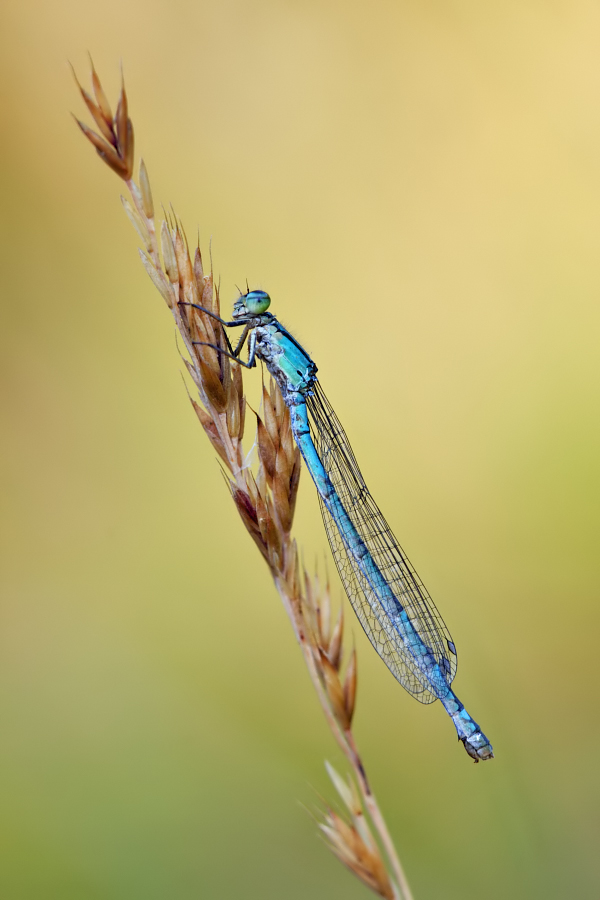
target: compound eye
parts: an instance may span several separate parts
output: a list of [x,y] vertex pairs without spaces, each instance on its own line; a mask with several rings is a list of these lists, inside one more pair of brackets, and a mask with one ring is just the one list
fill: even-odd
[[250,314],[257,315],[264,313],[268,308],[270,306],[271,300],[269,296],[265,291],[259,290],[255,290],[249,292],[245,297],[245,304],[247,309]]

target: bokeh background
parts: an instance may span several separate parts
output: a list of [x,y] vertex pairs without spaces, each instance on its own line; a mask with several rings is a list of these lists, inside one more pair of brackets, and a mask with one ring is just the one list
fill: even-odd
[[[333,0],[7,1],[1,31],[3,468],[0,795],[0,895],[7,900],[190,900],[194,898],[367,898],[367,891],[326,852],[305,809],[331,793],[322,760],[341,765],[265,567],[234,512],[214,457],[188,404],[170,316],[137,260],[136,239],[119,203],[120,184],[79,134],[68,112],[84,115],[66,60],[88,81],[88,49],[114,102],[123,61],[138,144],[149,168],[157,203],[173,204],[193,238],[197,225],[206,251],[209,239],[227,303],[245,281],[270,290],[274,310],[315,356],[323,384],[346,427],[368,483],[451,627],[460,655],[457,692],[494,742],[496,760],[473,767],[439,704],[424,709],[399,688],[351,622],[359,650],[358,738],[417,899],[599,897],[599,665],[598,657],[600,210],[600,8],[586,0],[359,2]],[[304,473],[296,529],[308,565],[325,566],[326,544],[314,491]],[[259,373],[247,378],[251,397],[258,398]]]

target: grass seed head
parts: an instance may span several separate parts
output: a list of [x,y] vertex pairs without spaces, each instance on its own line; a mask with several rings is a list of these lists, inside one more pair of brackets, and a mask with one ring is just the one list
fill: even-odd
[[260,489],[257,497],[255,506],[258,525],[265,545],[267,545],[270,525],[270,519],[266,499],[267,493],[261,493]]
[[329,646],[331,621],[331,604],[328,586],[324,587],[321,586],[319,580],[315,578],[317,602],[317,619],[319,631],[319,636],[320,646],[326,650]]
[[111,109],[92,61],[91,56],[90,58],[92,87],[99,109],[107,122],[112,122],[112,113]]
[[267,496],[267,541],[269,556],[271,567],[275,572],[281,569],[283,560],[283,544],[285,540],[285,536],[278,526],[273,513],[273,501],[270,496]]
[[101,133],[105,140],[114,145],[115,143],[112,127],[112,113],[107,120],[102,111],[94,102],[89,94],[82,88],[73,72],[82,97],[88,109]]
[[285,570],[285,578],[287,583],[290,587],[290,595],[296,601],[301,595],[301,585],[299,561],[298,549],[295,539],[289,543],[285,561],[286,565]]
[[204,281],[204,275],[201,252],[199,247],[197,245],[194,256],[194,272],[199,291],[199,295],[202,296],[202,292]]
[[240,407],[236,388],[233,381],[229,382],[226,415],[227,426],[230,437],[237,439],[239,437],[240,425]]
[[338,671],[335,666],[331,663],[327,654],[322,648],[319,648],[319,654],[320,668],[324,685],[331,707],[333,713],[343,731],[347,731],[350,726],[350,720],[348,716],[345,703],[343,690]]
[[[257,416],[258,469],[254,477],[245,459],[241,443],[246,408],[241,367],[214,349],[194,342],[198,340],[226,349],[222,327],[210,316],[189,304],[199,305],[218,316],[220,307],[218,287],[214,286],[212,270],[206,275],[198,246],[191,260],[183,229],[172,211],[157,228],[149,176],[142,160],[139,170],[139,188],[133,180],[134,136],[124,84],[114,118],[99,79],[92,64],[92,96],[76,84],[99,133],[76,120],[82,132],[108,166],[127,183],[133,205],[124,199],[124,208],[142,240],[141,260],[152,282],[170,308],[189,356],[182,356],[187,371],[196,386],[202,405],[192,398],[192,404],[202,428],[230,474],[229,486],[237,512],[269,567],[302,645],[307,664],[330,726],[346,750],[371,819],[389,854],[391,844],[371,793],[350,729],[356,698],[356,655],[353,649],[342,684],[340,675],[344,624],[341,610],[332,631],[329,587],[300,574],[297,545],[290,535],[301,469],[301,454],[293,439],[289,411],[274,380],[263,391],[263,419]],[[353,781],[347,787],[337,775],[331,777],[351,817],[349,822],[329,809],[320,828],[334,854],[374,892],[390,900],[395,896],[375,842],[372,838]],[[161,261],[156,232],[160,231]]]
[[137,232],[144,246],[146,253],[151,253],[151,243],[149,233],[146,225],[125,197],[121,196],[121,200],[126,213],[131,223]]
[[330,642],[327,650],[327,654],[333,666],[339,671],[341,662],[343,633],[344,622],[343,615],[343,606],[340,605],[338,617],[332,633]]
[[259,456],[268,480],[269,485],[271,485],[276,471],[276,448],[269,432],[260,418],[256,413],[257,423],[257,440]]
[[145,252],[140,249],[139,254],[142,262],[146,270],[154,285],[157,289],[170,308],[176,308],[175,300],[168,281],[164,273],[155,267],[150,257]]
[[282,479],[276,475],[273,481],[272,489],[273,497],[273,504],[278,523],[282,532],[288,535],[292,524],[291,513],[288,496],[289,491],[289,487],[287,479]]
[[293,521],[300,478],[301,468],[301,454],[298,448],[295,448],[294,455],[293,469],[290,477],[289,492],[290,515]]
[[193,275],[193,269],[182,230],[177,226],[174,236],[174,247],[179,276],[179,280],[182,296],[189,302],[198,303],[199,301],[195,279]]
[[198,418],[213,447],[227,467],[231,470],[231,465],[226,451],[218,431],[212,418],[193,398],[190,398],[195,411]]
[[215,308],[213,301],[213,290],[213,277],[211,272],[209,275],[204,277],[203,282],[203,290],[200,305],[218,314],[218,304]]
[[239,514],[246,528],[258,547],[264,558],[269,562],[268,548],[262,534],[257,515],[257,511],[253,504],[249,495],[244,491],[240,489],[233,483],[231,483],[231,491],[233,499]]
[[356,651],[353,646],[346,670],[343,687],[344,703],[348,720],[351,724],[353,717],[355,708],[357,685],[357,670]]
[[291,419],[289,414],[289,410],[285,406],[285,412],[277,416],[280,426],[279,433],[280,445],[283,449],[287,458],[290,469],[294,467],[296,446],[293,437],[291,426]]
[[205,362],[202,356],[198,355],[196,362],[202,381],[202,386],[211,404],[218,413],[226,412],[227,407],[227,395],[220,380],[219,376],[209,364]]
[[340,775],[330,763],[326,762],[325,766],[330,779],[336,790],[343,802],[350,817],[351,822],[362,837],[364,843],[370,847],[376,847],[376,844],[371,833],[367,822],[364,813],[358,790],[354,779],[349,774],[346,780]]
[[92,65],[92,81],[96,102],[95,104],[91,97],[80,85],[73,71],[74,76],[82,97],[95,122],[101,133],[99,135],[79,120],[75,120],[86,137],[95,148],[97,153],[115,173],[126,181],[130,180],[133,172],[134,140],[133,126],[127,112],[128,105],[125,89],[123,84],[116,114],[114,118],[99,80]]
[[[279,424],[275,413],[275,409],[270,395],[263,383],[263,409],[264,423],[276,451],[279,447]],[[271,386],[273,390],[274,383],[272,381]]]
[[146,166],[143,158],[140,162],[139,172],[140,190],[144,211],[147,219],[153,219],[154,215],[154,207],[151,188]]
[[319,826],[327,844],[336,857],[372,891],[386,900],[394,900],[395,894],[380,853],[375,843],[367,845],[353,823],[349,823],[332,810],[328,809],[324,816],[324,820]]
[[172,239],[167,223],[164,220],[161,225],[161,244],[164,268],[171,283],[175,284],[179,284],[179,275],[176,257]]

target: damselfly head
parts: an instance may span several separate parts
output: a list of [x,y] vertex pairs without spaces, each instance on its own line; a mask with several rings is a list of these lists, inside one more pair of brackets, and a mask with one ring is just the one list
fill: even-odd
[[266,311],[270,305],[271,301],[270,297],[264,290],[252,290],[241,296],[235,301],[233,309],[233,318],[240,318],[246,316],[260,315]]

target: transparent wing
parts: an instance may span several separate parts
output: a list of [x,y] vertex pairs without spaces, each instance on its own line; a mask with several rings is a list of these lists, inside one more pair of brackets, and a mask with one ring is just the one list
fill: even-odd
[[[449,686],[457,671],[456,650],[450,634],[426,589],[401,548],[367,488],[346,435],[336,415],[319,385],[316,381],[313,394],[306,397],[312,439],[320,459],[351,521],[370,553],[384,581],[406,613],[418,635],[434,656]],[[329,511],[320,499],[325,527],[338,571],[350,601],[363,628],[377,652],[403,687],[422,703],[432,703],[436,698],[431,679],[419,667],[377,594],[376,590],[362,572]]]

